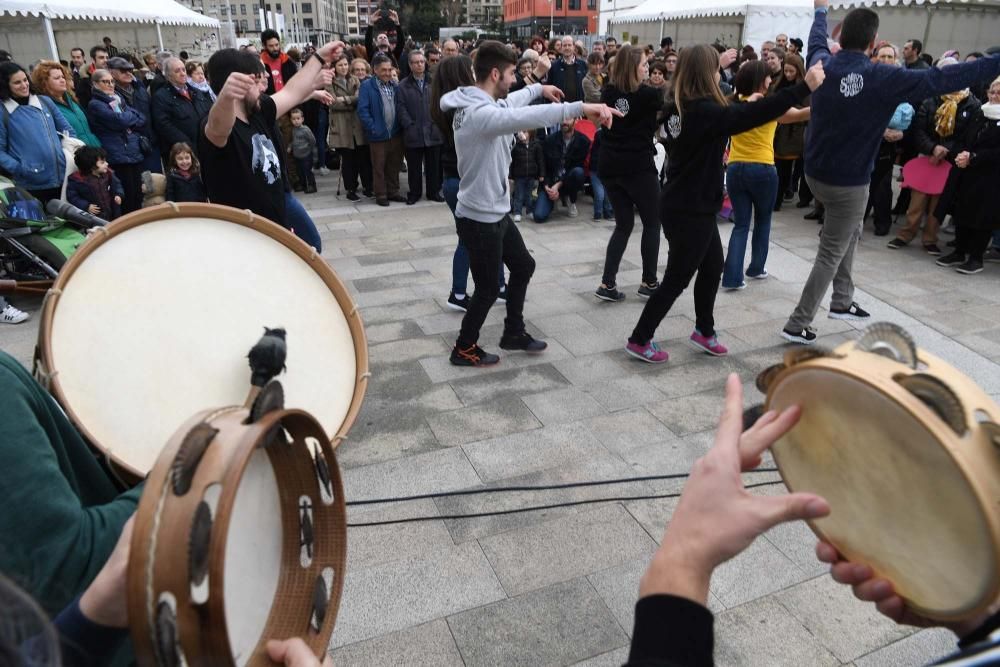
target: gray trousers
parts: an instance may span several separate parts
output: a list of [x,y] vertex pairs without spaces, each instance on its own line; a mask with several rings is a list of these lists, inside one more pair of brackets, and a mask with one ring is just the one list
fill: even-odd
[[869,185],[847,187],[829,185],[805,176],[813,195],[825,206],[825,220],[815,261],[798,303],[784,328],[790,331],[799,331],[810,325],[829,286],[833,282],[833,295],[830,308],[841,310],[849,308],[853,301],[854,285],[851,273],[856,245],[859,238],[869,192]]

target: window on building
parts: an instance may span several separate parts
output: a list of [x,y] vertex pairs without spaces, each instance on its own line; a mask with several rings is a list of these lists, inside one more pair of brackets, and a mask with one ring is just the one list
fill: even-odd
[[588,0],[588,10],[596,10],[597,8],[597,0]]
[[247,32],[248,30],[248,22],[246,19],[242,19],[238,22],[240,23],[240,27],[243,32]]
[[280,12],[282,11],[282,7],[280,3],[276,3],[275,8],[275,12]]
[[556,0],[556,9],[557,11],[562,9],[563,5],[563,1],[561,0]]
[[265,11],[269,12],[272,11],[272,7],[270,4],[266,4],[265,7]]
[[301,13],[312,13],[313,9],[312,8],[312,2],[302,2],[301,5]]
[[581,6],[580,0],[569,0],[569,9],[572,10],[578,10],[582,7]]
[[305,18],[304,20],[303,18],[303,27],[306,29],[313,29],[314,25],[313,24],[313,19],[309,18]]

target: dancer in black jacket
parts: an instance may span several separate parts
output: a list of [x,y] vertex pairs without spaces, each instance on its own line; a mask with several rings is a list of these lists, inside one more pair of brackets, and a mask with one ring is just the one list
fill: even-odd
[[728,352],[715,335],[713,309],[723,267],[723,250],[715,219],[723,200],[723,153],[729,135],[741,133],[777,118],[794,105],[799,104],[824,80],[822,66],[811,68],[803,82],[761,100],[755,95],[749,104],[729,105],[719,88],[719,54],[712,46],[702,44],[684,49],[681,53],[674,85],[675,98],[665,108],[665,126],[670,157],[666,183],[661,192],[660,217],[670,247],[664,280],[649,299],[626,346],[629,355],[650,363],[664,363],[670,356],[652,341],[655,330],[697,271],[694,289],[696,328],[689,339],[695,347],[715,356],[723,356]]

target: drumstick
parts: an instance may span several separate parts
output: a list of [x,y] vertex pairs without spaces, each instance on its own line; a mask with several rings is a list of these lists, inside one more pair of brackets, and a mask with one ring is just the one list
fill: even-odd
[[247,356],[251,370],[251,389],[243,407],[250,409],[264,385],[284,370],[287,352],[286,333],[283,328],[272,329],[265,327],[265,333],[261,338],[251,349]]

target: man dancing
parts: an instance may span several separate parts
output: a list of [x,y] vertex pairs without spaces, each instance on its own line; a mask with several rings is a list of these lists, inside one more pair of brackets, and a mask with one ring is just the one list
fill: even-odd
[[519,232],[508,216],[510,205],[507,178],[511,159],[510,138],[517,131],[560,124],[564,120],[585,116],[595,123],[610,126],[613,116],[622,114],[602,104],[575,103],[531,105],[540,96],[557,103],[563,96],[557,87],[534,84],[507,96],[515,80],[516,56],[511,49],[496,41],[487,41],[479,46],[474,66],[476,85],[459,88],[441,97],[441,111],[454,111],[453,126],[459,171],[462,175],[455,214],[457,233],[468,250],[472,275],[476,285],[450,360],[452,364],[464,366],[485,366],[497,363],[500,357],[486,352],[477,344],[481,327],[498,294],[497,267],[501,259],[511,272],[507,286],[507,315],[500,347],[506,350],[521,350],[535,353],[543,351],[548,345],[526,333],[523,317],[523,307],[527,287],[536,266]]

